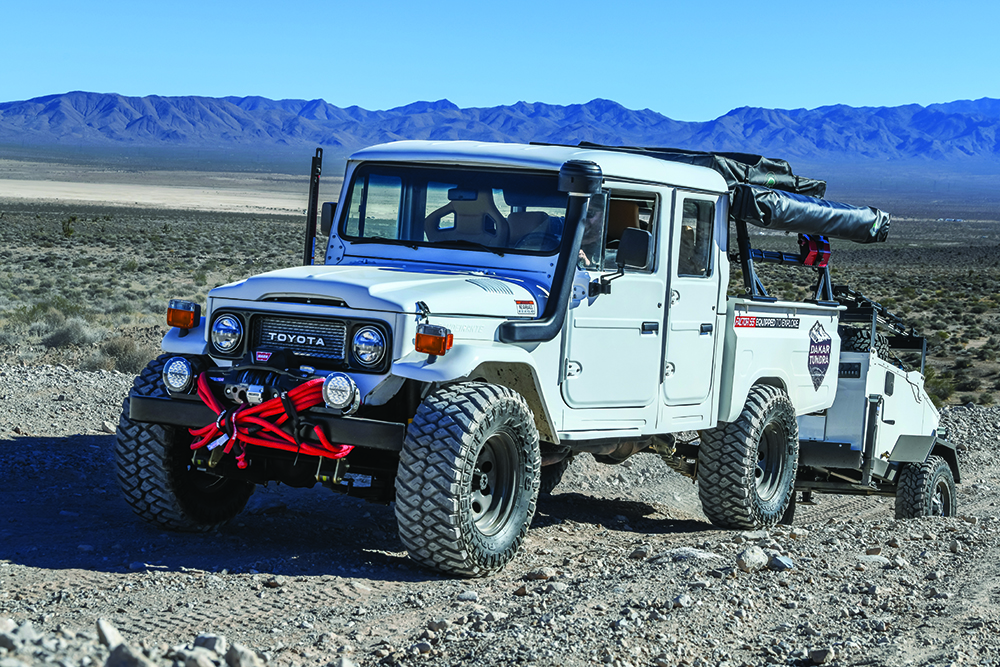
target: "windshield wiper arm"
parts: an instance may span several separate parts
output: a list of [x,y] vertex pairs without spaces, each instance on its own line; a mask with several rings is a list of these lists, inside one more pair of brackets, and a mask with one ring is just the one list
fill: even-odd
[[421,247],[417,244],[412,242],[380,236],[371,236],[367,237],[361,237],[349,240],[349,242],[358,244],[371,243],[388,242],[394,244],[398,244],[415,249]]
[[443,246],[456,246],[471,247],[485,250],[502,257],[506,254],[501,250],[481,243],[463,239],[457,239],[453,240],[439,242],[434,245]]

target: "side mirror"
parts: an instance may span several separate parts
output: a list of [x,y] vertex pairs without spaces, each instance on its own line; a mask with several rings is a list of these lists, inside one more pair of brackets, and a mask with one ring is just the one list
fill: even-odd
[[616,263],[620,270],[626,267],[642,269],[647,267],[651,242],[651,232],[631,227],[624,230],[620,239],[616,259]]
[[320,231],[323,236],[329,236],[332,228],[333,218],[336,210],[337,202],[325,202],[322,207],[320,226]]

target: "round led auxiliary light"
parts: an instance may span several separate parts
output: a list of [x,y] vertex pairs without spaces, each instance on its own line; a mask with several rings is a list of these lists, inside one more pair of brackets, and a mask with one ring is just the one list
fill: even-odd
[[220,352],[225,353],[229,353],[235,351],[239,346],[241,342],[243,334],[243,328],[239,319],[232,315],[227,314],[218,317],[212,325],[211,336],[213,347]]
[[192,386],[194,375],[192,364],[186,359],[182,357],[172,357],[165,363],[162,373],[162,379],[164,384],[170,392],[177,393],[183,393],[188,391]]
[[360,394],[356,385],[351,377],[343,373],[335,372],[327,376],[323,383],[322,394],[324,402],[328,407],[341,410],[346,414],[353,414],[360,407]]

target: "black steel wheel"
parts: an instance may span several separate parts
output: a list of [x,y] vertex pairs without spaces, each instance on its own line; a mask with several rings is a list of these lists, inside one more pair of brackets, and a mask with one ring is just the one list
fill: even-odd
[[166,529],[192,532],[207,531],[233,518],[242,511],[253,492],[255,485],[189,469],[192,438],[186,429],[130,420],[129,415],[131,395],[162,397],[169,396],[161,381],[162,366],[171,355],[163,355],[149,363],[135,381],[130,396],[125,398],[117,432],[115,459],[118,485],[131,509],[144,520]]
[[922,463],[906,463],[901,466],[897,487],[895,507],[895,515],[897,519],[903,519],[927,516],[939,516],[950,517],[956,515],[956,489],[952,470],[944,458],[934,455]]
[[415,561],[442,572],[465,576],[484,576],[502,568],[517,554],[535,511],[539,485],[540,456],[537,432],[531,412],[522,396],[504,387],[472,382],[449,386],[430,394],[419,407],[405,437],[396,480],[396,516],[401,540]]
[[771,526],[779,522],[786,513],[792,498],[798,458],[798,430],[794,408],[784,390],[765,385],[756,385],[751,390],[741,414],[735,421],[701,433],[698,470],[699,494],[706,517],[715,525],[726,528],[754,529]]

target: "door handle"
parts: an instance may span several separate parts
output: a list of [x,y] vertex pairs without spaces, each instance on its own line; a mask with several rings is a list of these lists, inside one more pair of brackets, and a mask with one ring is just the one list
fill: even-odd
[[643,322],[642,324],[641,333],[644,334],[657,333],[659,329],[659,322]]
[[708,334],[712,333],[714,327],[712,323],[703,323],[700,327],[700,334],[705,335],[703,334]]

